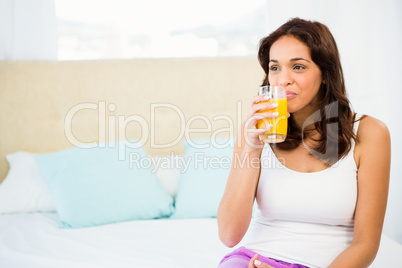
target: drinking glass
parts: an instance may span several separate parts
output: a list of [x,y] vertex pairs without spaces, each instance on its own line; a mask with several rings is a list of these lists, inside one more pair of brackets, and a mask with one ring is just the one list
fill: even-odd
[[277,108],[260,112],[278,112],[278,117],[266,119],[263,119],[257,122],[257,127],[258,129],[266,126],[272,123],[272,128],[268,131],[259,136],[260,140],[270,143],[279,143],[285,141],[287,134],[288,123],[287,116],[287,102],[286,91],[283,86],[273,86],[269,85],[260,87],[259,91],[259,95],[265,95],[269,97],[269,98],[266,102],[274,103],[278,104]]

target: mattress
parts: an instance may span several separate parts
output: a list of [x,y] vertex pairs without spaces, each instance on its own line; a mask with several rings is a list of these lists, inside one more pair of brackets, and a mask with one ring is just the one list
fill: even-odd
[[[224,246],[219,240],[218,236],[216,219],[209,218],[199,219],[162,219],[124,222],[94,227],[74,229],[59,229],[57,213],[33,213],[26,214],[0,215],[0,267],[15,268],[81,267],[85,268],[98,267],[134,267],[147,268],[162,267],[167,268],[194,267],[216,267],[222,257],[232,250]],[[402,267],[402,246],[386,236],[383,236],[377,258],[370,267],[377,267],[398,268]]]

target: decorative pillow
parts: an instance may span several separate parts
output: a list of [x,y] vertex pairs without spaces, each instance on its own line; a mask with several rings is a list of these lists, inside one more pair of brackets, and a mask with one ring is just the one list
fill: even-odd
[[10,169],[4,181],[0,185],[0,213],[18,213],[41,212],[50,212],[56,210],[52,195],[49,188],[40,172],[39,172],[32,153],[20,151],[6,156],[10,166]]
[[167,155],[162,155],[160,156],[155,156],[149,157],[153,163],[153,170],[157,175],[162,186],[174,199],[176,195],[181,174],[180,164],[180,160],[179,156]]
[[184,142],[183,145],[186,150],[183,163],[183,173],[180,179],[178,191],[175,204],[175,211],[171,218],[193,218],[216,217],[219,204],[222,197],[228,176],[230,171],[233,151],[233,140],[228,138],[221,138],[212,140],[193,140],[190,142]]
[[123,143],[118,143],[112,148],[107,147],[85,148],[74,148],[48,154],[36,155],[35,159],[52,192],[61,222],[61,228],[78,228],[132,220],[151,219],[170,216],[173,211],[173,199],[161,186],[155,173],[152,173],[152,167],[143,165],[141,159],[148,156],[142,148],[133,149]]

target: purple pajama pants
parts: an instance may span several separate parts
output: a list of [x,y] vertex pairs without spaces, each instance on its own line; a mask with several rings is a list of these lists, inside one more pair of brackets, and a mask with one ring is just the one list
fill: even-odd
[[[221,261],[218,268],[247,268],[250,261],[257,253],[254,252],[244,247],[241,247],[226,255]],[[259,255],[258,259],[262,262],[270,265],[276,268],[309,268],[303,265],[297,264],[292,264],[282,261],[271,258],[266,257]]]

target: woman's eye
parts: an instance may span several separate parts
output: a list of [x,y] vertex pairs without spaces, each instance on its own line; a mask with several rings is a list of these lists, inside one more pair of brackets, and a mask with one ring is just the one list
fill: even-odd
[[271,71],[275,71],[279,70],[279,67],[278,66],[272,66],[269,68]]
[[296,65],[295,64],[294,69],[298,70],[302,70],[306,68],[305,67],[301,65]]

